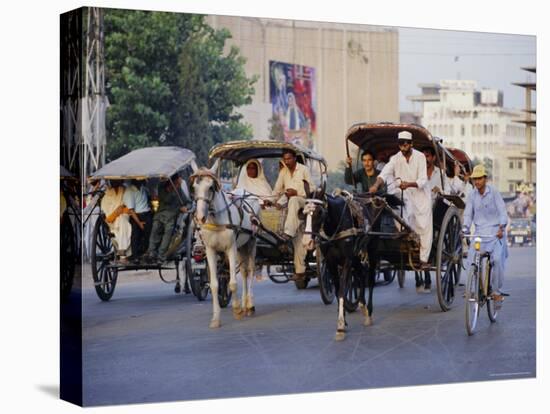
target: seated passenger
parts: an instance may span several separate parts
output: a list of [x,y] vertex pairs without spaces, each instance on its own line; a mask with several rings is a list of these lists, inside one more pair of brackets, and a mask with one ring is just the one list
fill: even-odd
[[[370,150],[364,150],[361,157],[363,168],[352,173],[352,157],[346,157],[345,183],[349,185],[357,184],[357,183],[361,184],[362,192],[368,192],[370,187],[374,185],[379,172],[374,168],[375,162],[375,156]],[[385,186],[378,192],[386,192]]]
[[106,191],[101,201],[101,209],[105,214],[107,223],[111,232],[115,235],[115,243],[117,250],[117,254],[119,255],[122,262],[126,262],[127,251],[131,243],[131,227],[128,214],[123,202],[123,198],[125,190],[122,180],[110,180],[110,186]]
[[154,215],[148,249],[145,258],[148,261],[157,261],[160,265],[167,260],[166,254],[170,245],[177,218],[179,213],[187,213],[190,202],[181,189],[181,178],[178,174],[174,174],[170,179],[160,183],[157,197],[159,205],[158,209]]
[[430,267],[428,261],[432,245],[433,229],[431,194],[427,184],[427,175],[426,158],[423,153],[413,148],[412,141],[412,133],[408,131],[400,131],[397,136],[399,150],[384,167],[373,186],[368,191],[374,194],[383,183],[394,182],[399,182],[399,187],[402,191],[404,204],[403,209],[403,218],[408,224],[420,237],[420,258],[422,271]]
[[[297,154],[288,148],[283,151],[283,161],[286,167],[281,169],[273,191],[274,196],[279,197],[284,196],[288,202],[287,209],[288,207],[282,238],[287,241],[292,241],[294,246],[294,263],[295,273],[291,280],[300,281],[305,278],[305,258],[307,252],[302,243],[302,236],[301,221],[298,214],[301,209],[305,206],[305,200],[309,193],[316,190],[312,181],[309,169],[304,165],[297,162]],[[281,198],[276,204],[281,208]]]
[[444,194],[460,194],[464,189],[464,183],[459,179],[460,167],[458,162],[455,163],[454,168],[454,177],[450,180],[444,171],[442,172],[440,168],[435,165],[437,160],[435,149],[432,147],[427,147],[422,150],[426,158],[427,178],[427,185],[431,193],[432,203],[435,202],[438,193],[442,193],[444,189]]
[[245,165],[241,169],[237,185],[236,190],[242,189],[252,194],[258,196],[262,200],[269,200],[272,196],[272,189],[265,176],[261,165],[259,161],[255,159],[252,159],[247,161]]
[[131,243],[132,251],[131,260],[135,261],[146,252],[152,225],[152,217],[153,217],[149,203],[149,198],[147,190],[142,180],[133,180],[127,187],[124,193],[123,200],[124,205],[128,209],[128,213],[131,218],[130,223],[132,227],[131,236]]

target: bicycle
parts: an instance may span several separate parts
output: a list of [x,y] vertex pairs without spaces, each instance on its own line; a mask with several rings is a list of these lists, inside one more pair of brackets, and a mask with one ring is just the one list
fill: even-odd
[[492,290],[490,284],[492,267],[490,261],[490,253],[486,252],[480,254],[482,238],[486,238],[495,239],[494,235],[487,236],[479,235],[468,235],[464,234],[463,237],[474,239],[474,244],[475,256],[468,274],[465,295],[465,314],[466,330],[469,336],[473,335],[475,331],[480,308],[487,304],[488,317],[492,324],[496,321],[498,313],[502,305],[502,300],[496,300],[491,297]]

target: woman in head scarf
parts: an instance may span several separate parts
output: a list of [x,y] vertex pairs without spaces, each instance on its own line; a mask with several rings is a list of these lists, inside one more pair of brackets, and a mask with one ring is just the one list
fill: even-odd
[[263,199],[272,197],[272,188],[265,177],[262,166],[259,161],[255,159],[252,159],[247,161],[241,169],[236,189],[243,189]]
[[115,236],[118,253],[121,257],[122,262],[126,261],[125,257],[128,253],[127,251],[131,244],[131,225],[129,219],[128,211],[123,202],[123,197],[125,190],[122,180],[110,180],[110,186],[106,191],[101,201],[101,208],[105,215],[105,219],[111,231]]

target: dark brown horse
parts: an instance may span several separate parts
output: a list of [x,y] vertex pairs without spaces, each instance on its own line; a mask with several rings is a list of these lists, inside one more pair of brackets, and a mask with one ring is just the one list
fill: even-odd
[[[364,235],[365,228],[361,210],[357,215],[357,206],[352,205],[353,201],[348,192],[341,195],[327,195],[319,199],[308,199],[303,211],[306,216],[306,228],[304,233],[303,242],[307,250],[312,250],[317,242],[319,244],[328,270],[332,278],[338,298],[338,319],[335,340],[344,340],[347,324],[345,318],[345,293],[352,288],[353,278],[358,278],[360,285],[359,301],[365,316],[364,325],[370,325],[372,321],[372,294],[375,282],[375,271],[371,271],[371,267],[364,266],[361,260],[364,256],[358,248]],[[368,273],[369,298],[368,305],[365,307],[365,280]]]

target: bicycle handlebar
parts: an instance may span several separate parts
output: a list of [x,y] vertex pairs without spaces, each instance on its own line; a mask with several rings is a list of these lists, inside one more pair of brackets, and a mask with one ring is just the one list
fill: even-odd
[[472,234],[474,235],[462,233],[462,236],[466,238],[473,238],[478,237],[483,239],[484,238],[497,238],[497,236],[495,235],[480,235]]

